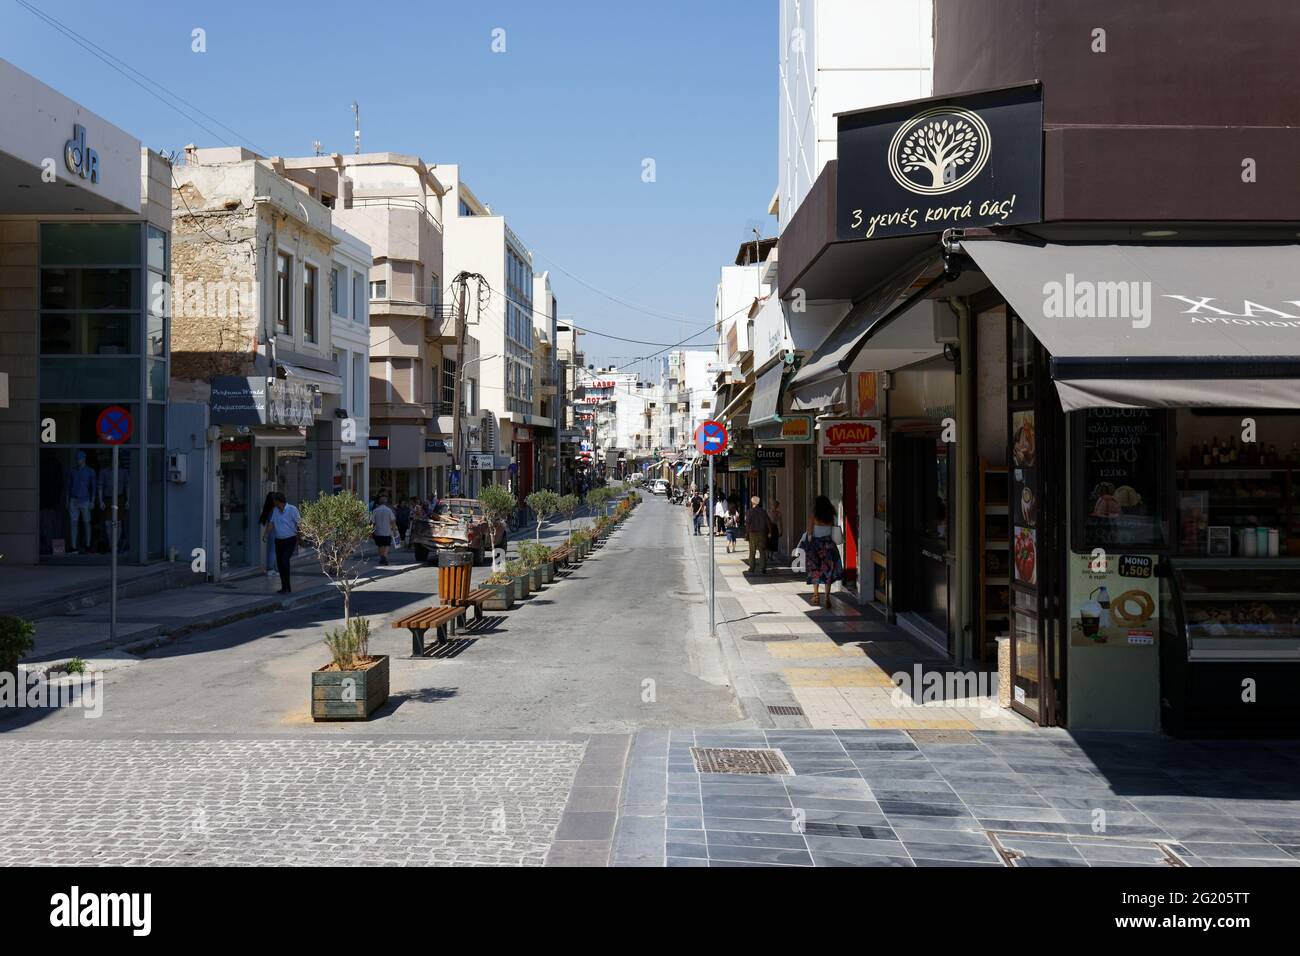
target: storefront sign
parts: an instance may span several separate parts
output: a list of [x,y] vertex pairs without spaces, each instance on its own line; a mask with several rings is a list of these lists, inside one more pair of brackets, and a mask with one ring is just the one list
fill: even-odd
[[871,416],[877,412],[878,396],[877,382],[878,376],[876,371],[858,372],[854,377],[854,401],[853,410],[854,414],[860,417]]
[[786,459],[786,448],[758,448],[755,453],[755,461],[758,467],[776,469],[785,467]]
[[85,127],[79,124],[74,124],[73,137],[65,142],[64,154],[65,164],[68,170],[84,179],[88,178],[92,184],[99,184],[99,158],[96,151],[87,147],[86,142]]
[[531,442],[533,438],[530,427],[517,426],[514,430],[515,440],[519,442]]
[[494,470],[494,455],[489,453],[469,454],[469,470],[486,471]]
[[821,423],[820,433],[819,456],[823,458],[877,458],[883,455],[883,443],[882,424],[880,420],[826,420]]
[[369,436],[367,444],[369,449],[385,450],[389,448],[389,436]]
[[1075,413],[1076,467],[1073,508],[1074,551],[1090,551],[1095,548],[1165,548],[1170,540],[1169,520],[1166,512],[1167,486],[1172,465],[1168,442],[1169,413],[1161,409],[1123,408],[1096,408]]
[[219,376],[213,379],[210,402],[212,423],[254,426],[267,425],[298,427],[310,427],[315,419],[313,408],[316,394],[308,386],[294,382],[256,377]]
[[940,98],[848,113],[838,117],[837,234],[843,240],[940,233],[944,230],[1041,221],[1042,157],[1042,89],[1036,84],[972,95]]
[[424,451],[427,453],[448,453],[447,445],[445,439],[426,438],[424,441]]
[[781,422],[754,426],[754,439],[767,443],[798,444],[812,444],[814,434],[813,419],[812,415],[785,415]]
[[1080,647],[1154,647],[1159,627],[1159,583],[1155,573],[1157,556],[1144,554],[1112,554],[1101,556],[1073,554],[1070,558],[1070,621],[1071,645]]

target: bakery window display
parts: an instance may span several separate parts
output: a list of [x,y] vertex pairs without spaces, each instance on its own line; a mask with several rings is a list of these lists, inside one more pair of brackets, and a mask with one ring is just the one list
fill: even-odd
[[1190,659],[1229,660],[1254,659],[1300,659],[1300,560],[1282,559],[1263,565],[1252,559],[1206,560],[1173,560],[1171,578]]

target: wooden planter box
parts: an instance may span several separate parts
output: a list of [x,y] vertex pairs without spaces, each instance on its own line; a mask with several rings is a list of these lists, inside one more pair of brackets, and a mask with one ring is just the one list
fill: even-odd
[[555,564],[549,559],[535,569],[541,573],[542,583],[549,584],[553,582],[555,577]]
[[533,567],[528,573],[528,586],[531,592],[536,592],[541,590],[542,586],[542,572],[540,567]]
[[528,595],[529,591],[528,582],[530,577],[526,574],[512,579],[514,590],[514,599],[517,601],[523,601]]
[[388,700],[390,683],[389,656],[381,655],[375,657],[367,664],[356,669],[334,670],[330,664],[313,672],[311,710],[313,721],[366,720],[371,714]]
[[482,587],[491,589],[495,592],[495,596],[484,602],[482,607],[486,610],[510,610],[514,607],[515,584],[513,579],[510,583],[498,585],[484,583]]

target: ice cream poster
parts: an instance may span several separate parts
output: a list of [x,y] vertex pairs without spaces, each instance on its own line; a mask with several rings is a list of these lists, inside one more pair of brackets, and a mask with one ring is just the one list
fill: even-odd
[[1159,580],[1156,574],[1157,558],[1153,555],[1103,553],[1099,551],[1088,554],[1070,554],[1070,627],[1071,645],[1079,647],[1155,647],[1159,628]]

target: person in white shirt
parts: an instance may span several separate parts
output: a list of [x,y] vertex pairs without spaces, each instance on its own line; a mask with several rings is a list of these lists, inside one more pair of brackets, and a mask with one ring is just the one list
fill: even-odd
[[267,533],[274,535],[276,556],[282,587],[278,593],[285,594],[290,593],[291,561],[298,542],[298,529],[301,519],[300,511],[293,505],[287,503],[284,493],[276,493],[275,498],[276,505],[267,524]]
[[387,495],[380,495],[378,504],[371,514],[373,529],[372,538],[378,549],[379,558],[378,563],[382,565],[389,565],[388,553],[391,546],[396,520],[395,512],[388,505]]
[[728,512],[728,505],[724,496],[718,491],[714,509],[715,536],[723,534],[725,530],[725,523]]

